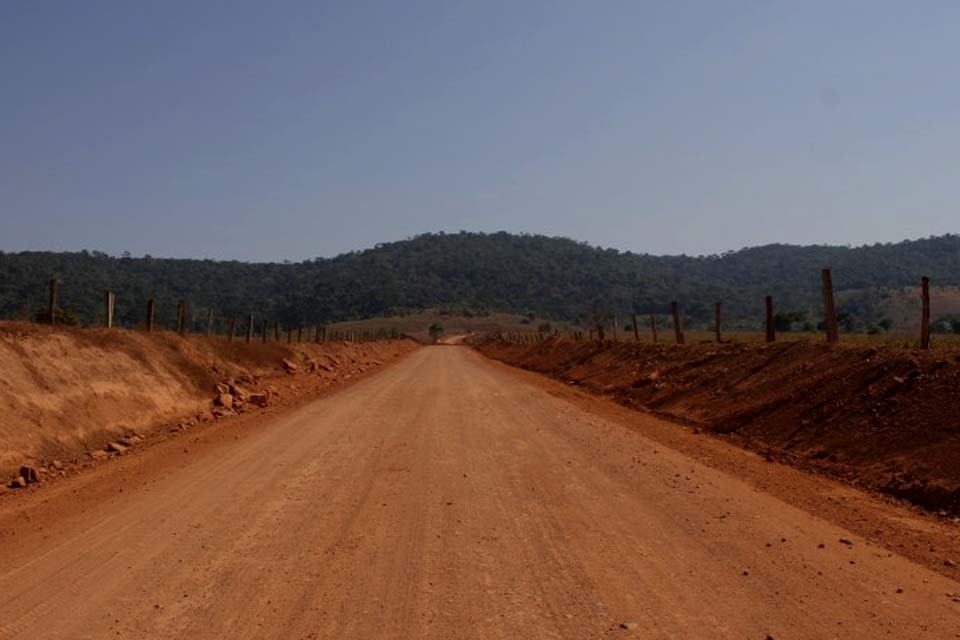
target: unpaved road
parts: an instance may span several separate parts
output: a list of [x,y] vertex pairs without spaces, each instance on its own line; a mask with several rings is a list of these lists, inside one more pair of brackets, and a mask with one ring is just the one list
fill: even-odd
[[627,428],[604,420],[541,390],[510,370],[461,347],[429,347],[329,397],[255,425],[217,428],[232,435],[171,446],[117,463],[95,477],[68,479],[0,511],[0,638],[738,638],[960,638],[960,605],[945,594],[960,592],[960,585]]

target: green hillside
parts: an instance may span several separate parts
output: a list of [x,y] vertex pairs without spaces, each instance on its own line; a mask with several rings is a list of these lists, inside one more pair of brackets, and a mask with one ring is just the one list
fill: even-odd
[[764,295],[774,295],[777,311],[790,314],[795,327],[815,325],[820,313],[820,268],[832,267],[841,315],[849,331],[881,324],[890,298],[917,285],[921,275],[929,275],[936,286],[960,285],[960,235],[858,247],[769,245],[711,256],[654,256],[593,247],[567,239],[504,233],[428,234],[330,258],[294,263],[245,263],[232,261],[115,257],[95,252],[62,253],[44,252],[0,253],[0,319],[27,318],[44,305],[47,280],[53,275],[61,281],[61,306],[84,323],[95,323],[100,316],[104,288],[117,292],[117,317],[125,327],[141,322],[147,298],[158,298],[158,322],[171,324],[177,300],[186,299],[198,319],[212,305],[219,315],[251,313],[288,323],[321,323],[384,315],[399,315],[428,308],[444,308],[478,314],[501,311],[565,320],[584,320],[594,313],[666,312],[672,299],[679,300],[691,325],[710,321],[714,301],[723,301],[729,326],[757,327],[762,317]]

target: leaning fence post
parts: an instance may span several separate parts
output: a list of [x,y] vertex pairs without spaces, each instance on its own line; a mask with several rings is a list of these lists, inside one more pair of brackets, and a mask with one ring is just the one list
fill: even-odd
[[685,338],[681,321],[680,311],[678,303],[675,301],[671,301],[671,308],[673,319],[674,329],[676,344],[681,345],[685,344]]
[[185,330],[185,302],[181,300],[178,304],[177,311],[177,321],[176,330],[179,335],[183,337]]
[[649,315],[651,331],[652,331],[652,339],[654,344],[658,343],[657,327],[656,322],[656,316],[652,311]]
[[110,329],[113,325],[114,308],[115,294],[108,290],[104,290],[104,326]]
[[824,304],[824,324],[826,335],[826,339],[828,343],[836,343],[838,340],[838,329],[834,301],[831,272],[829,268],[822,269],[822,292]]
[[638,325],[638,319],[637,314],[632,314],[633,334],[634,332],[635,343],[640,341]]
[[921,280],[922,313],[921,320],[921,327],[920,348],[925,350],[929,348],[930,342],[930,303],[929,286],[930,280],[928,276],[923,276]]
[[48,318],[51,325],[56,325],[56,310],[58,287],[58,282],[56,278],[51,278],[49,281]]
[[146,332],[152,332],[154,328],[156,308],[156,302],[154,298],[150,298],[147,303],[146,326]]
[[246,343],[250,343],[252,339],[253,333],[253,316],[252,314],[248,316],[247,330],[246,337]]
[[716,302],[714,312],[715,310],[715,338],[717,343],[722,343],[721,326],[721,320],[722,306],[721,302]]
[[773,308],[773,301],[772,296],[767,295],[765,299],[765,309],[766,342],[770,343],[775,341],[775,332]]

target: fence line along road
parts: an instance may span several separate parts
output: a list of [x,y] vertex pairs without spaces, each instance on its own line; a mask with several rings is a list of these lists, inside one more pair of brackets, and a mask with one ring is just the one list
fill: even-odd
[[[357,330],[337,330],[330,333],[325,325],[317,325],[314,330],[315,342],[338,340],[357,342],[397,338],[401,335],[397,329]],[[835,305],[831,270],[825,267],[821,272],[821,284],[824,312],[823,329],[827,343],[838,343],[839,329]],[[919,348],[927,351],[930,346],[930,277],[921,276],[921,314]],[[58,325],[60,283],[57,278],[50,278],[48,284],[48,306],[42,315],[51,325]],[[669,304],[675,344],[684,345],[686,341],[682,312],[679,300],[672,300]],[[776,341],[776,329],[773,296],[767,295],[764,300],[765,341],[769,343]],[[177,304],[175,332],[182,337],[191,331],[187,319],[188,301],[182,298]],[[116,293],[105,289],[103,296],[104,311],[103,325],[108,328],[114,327]],[[541,332],[512,332],[499,336],[509,341],[528,343],[544,340],[547,335]],[[157,300],[152,297],[148,299],[144,328],[148,333],[156,329]],[[606,341],[606,326],[599,318],[588,331],[587,340]],[[714,338],[717,343],[723,342],[721,327],[722,301],[717,301],[714,306]],[[205,336],[216,336],[214,307],[208,307],[207,312]],[[652,342],[658,344],[656,311],[648,311]],[[251,343],[255,334],[254,314],[247,314],[246,343]],[[268,343],[268,330],[271,320],[263,317],[260,321],[260,337],[263,344]],[[228,324],[227,339],[231,342],[235,336],[236,316],[231,313],[227,319]],[[619,318],[615,315],[610,316],[613,340],[619,341]],[[635,342],[640,342],[638,316],[635,312],[632,316],[632,330]],[[279,342],[281,338],[280,320],[272,319],[274,340]],[[304,323],[296,323],[296,342],[303,343]],[[287,343],[293,343],[294,324],[286,324]],[[568,332],[568,337],[578,341],[585,338],[583,331]]]

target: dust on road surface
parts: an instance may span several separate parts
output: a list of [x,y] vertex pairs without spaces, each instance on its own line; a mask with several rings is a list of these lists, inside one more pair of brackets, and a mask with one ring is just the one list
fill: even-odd
[[757,638],[960,638],[960,605],[946,595],[960,592],[958,583],[865,541],[736,479],[532,386],[509,370],[463,347],[428,347],[334,395],[177,458],[167,451],[162,462],[144,454],[135,473],[122,466],[98,479],[102,500],[85,500],[83,479],[72,479],[29,504],[0,510],[0,638]]

